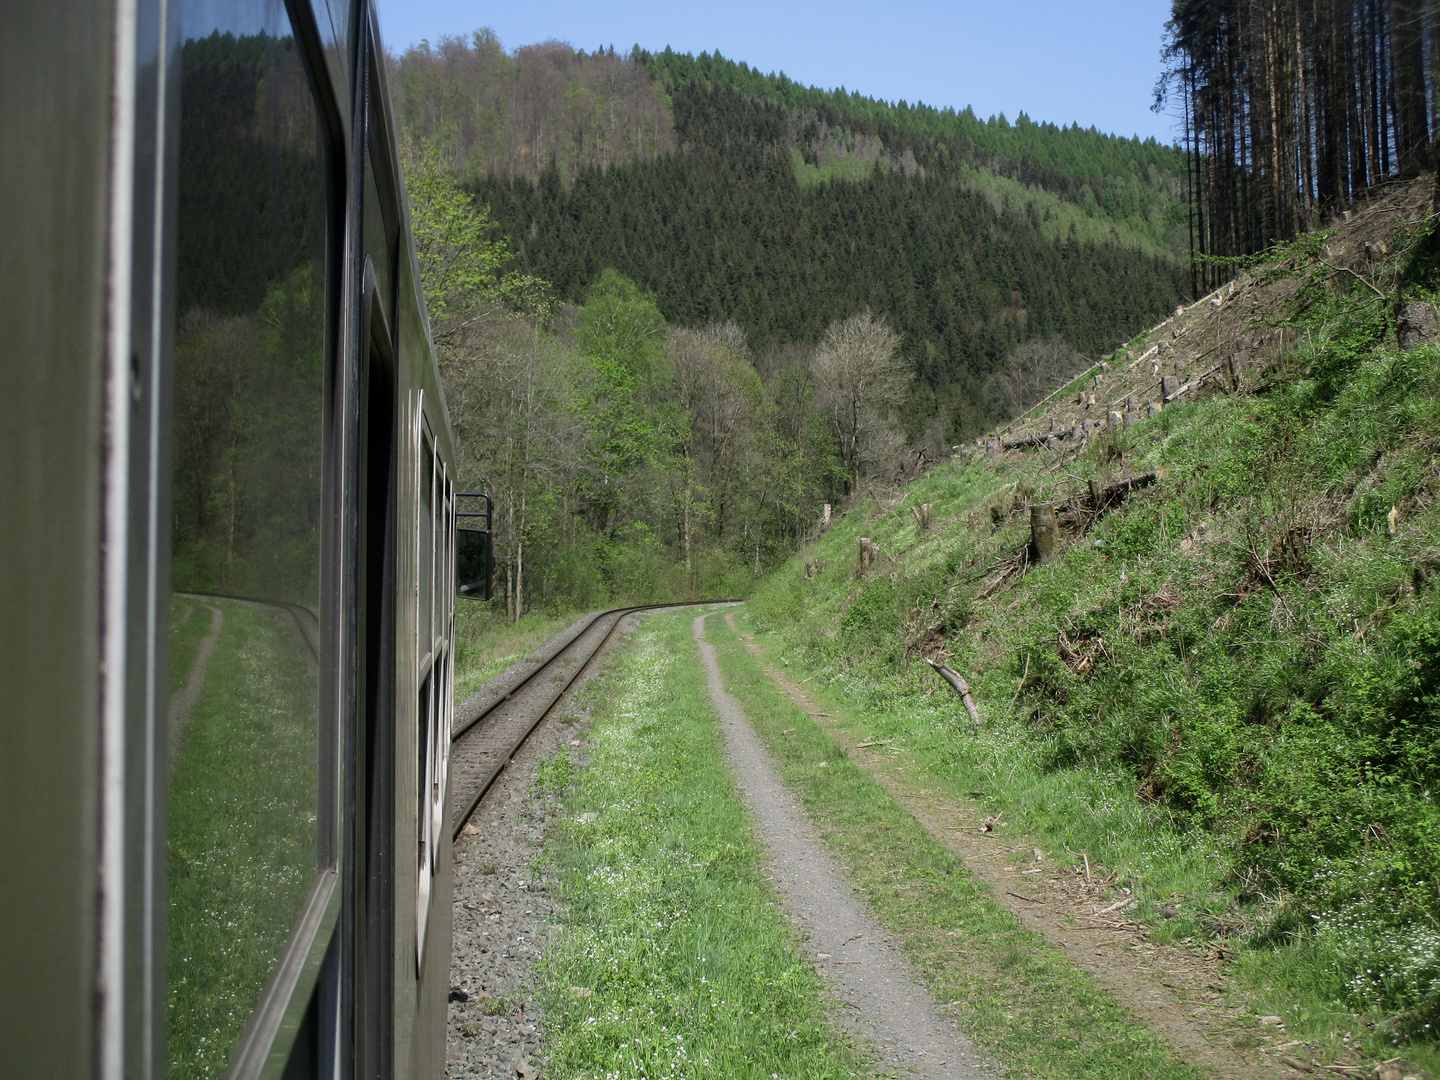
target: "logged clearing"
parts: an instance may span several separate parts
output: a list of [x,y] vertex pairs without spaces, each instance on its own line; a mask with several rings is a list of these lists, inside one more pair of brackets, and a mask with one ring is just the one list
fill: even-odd
[[1216,1076],[1280,1070],[1436,1075],[1435,1025],[1440,1019],[1440,675],[1440,363],[1431,266],[1434,182],[1392,184],[1336,225],[1255,260],[1225,287],[1143,334],[1015,421],[899,491],[870,490],[757,590],[737,620],[814,721],[883,783],[1013,911],[1086,969],[1186,1058]]

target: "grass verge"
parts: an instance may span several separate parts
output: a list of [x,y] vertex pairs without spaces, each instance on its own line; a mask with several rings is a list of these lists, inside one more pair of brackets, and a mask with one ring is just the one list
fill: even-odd
[[751,722],[773,756],[784,780],[800,795],[830,850],[843,861],[879,920],[900,937],[918,974],[937,1000],[954,1004],[968,1037],[1000,1058],[1009,1074],[1037,1077],[1167,1080],[1199,1076],[1193,1068],[1177,1060],[1160,1037],[1133,1021],[1113,997],[987,896],[968,873],[961,858],[937,842],[883,787],[847,758],[831,736],[775,687],[722,619],[710,619],[707,635],[716,646],[727,687],[742,703]]
[[556,758],[541,773],[541,783],[567,792],[564,817],[553,833],[544,856],[566,910],[564,930],[546,952],[539,974],[549,1037],[547,1075],[554,1077],[642,1077],[829,1078],[864,1074],[869,1066],[852,1043],[827,1022],[824,984],[804,960],[762,872],[763,852],[722,755],[722,744],[690,629],[691,612],[650,617],[591,696],[596,711],[589,736],[589,765],[578,773],[566,757]]
[[459,600],[456,605],[455,702],[460,702],[519,660],[547,642],[577,619],[577,613],[554,614],[539,612],[524,615],[514,624],[500,611],[479,601]]

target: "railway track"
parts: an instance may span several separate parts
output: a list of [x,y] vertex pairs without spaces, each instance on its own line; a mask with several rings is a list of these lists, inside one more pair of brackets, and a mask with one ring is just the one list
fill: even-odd
[[547,646],[548,655],[543,655],[532,669],[498,685],[493,684],[456,707],[449,771],[451,839],[458,840],[463,828],[509,762],[610,641],[625,617],[639,611],[727,602],[722,600],[627,606],[600,612]]

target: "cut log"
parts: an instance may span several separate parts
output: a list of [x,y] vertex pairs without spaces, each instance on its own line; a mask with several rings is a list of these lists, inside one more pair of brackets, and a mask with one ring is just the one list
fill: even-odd
[[1147,487],[1154,483],[1158,477],[1158,472],[1150,471],[1136,476],[1102,485],[1093,480],[1089,481],[1089,490],[1091,506],[1096,509],[1101,509],[1124,498],[1129,492]]
[[963,703],[975,726],[980,726],[981,718],[967,682],[960,674],[947,666],[926,658],[927,663],[961,696]]

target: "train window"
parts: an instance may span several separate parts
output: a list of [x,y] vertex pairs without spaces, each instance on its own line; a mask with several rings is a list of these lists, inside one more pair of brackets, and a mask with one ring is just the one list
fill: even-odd
[[434,776],[435,745],[434,718],[437,704],[433,677],[427,675],[420,689],[417,712],[418,721],[417,744],[417,805],[416,828],[417,835],[416,894],[416,915],[417,967],[422,955],[428,918],[434,863],[434,845],[436,841],[429,812],[430,792]]
[[168,885],[168,1052],[171,1078],[222,1076],[316,883],[323,825],[332,819],[319,804],[327,752],[320,725],[325,628],[321,600],[326,350],[326,170],[319,111],[286,9],[279,0],[184,0],[182,23],[174,409],[174,441]]
[[420,501],[418,514],[419,596],[418,628],[419,632],[418,653],[422,660],[430,653],[433,644],[434,548],[434,523],[433,518],[435,461],[428,435],[422,434],[421,444],[422,448],[419,479]]
[[[491,526],[491,501],[488,494],[477,492],[458,492],[454,498],[467,500],[484,499],[484,510],[472,509],[456,510],[455,558],[456,562],[455,591],[457,596],[490,601],[492,592],[493,550]],[[474,507],[476,503],[470,502],[468,506]]]

